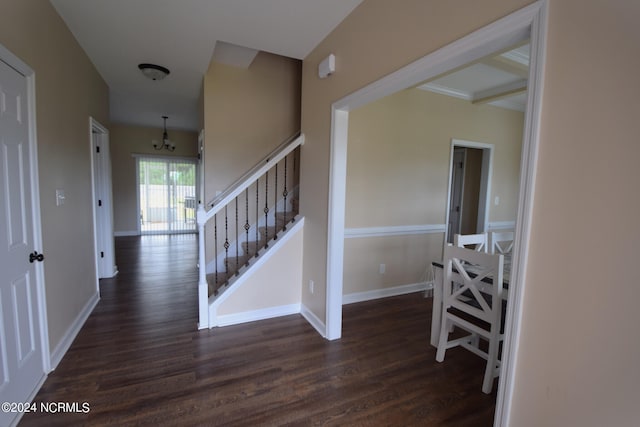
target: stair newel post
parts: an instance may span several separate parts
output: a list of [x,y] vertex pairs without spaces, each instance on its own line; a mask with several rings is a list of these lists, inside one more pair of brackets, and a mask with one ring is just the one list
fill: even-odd
[[205,234],[206,212],[202,204],[199,204],[197,213],[198,233],[199,231],[198,240],[199,247],[198,260],[199,273],[198,290],[199,324],[199,328],[209,328],[208,286],[206,278],[206,265],[205,242]]
[[265,176],[265,206],[263,212],[264,210],[265,218],[265,248],[269,248],[269,235],[268,214],[269,210],[268,205],[268,179],[269,171],[266,171]]

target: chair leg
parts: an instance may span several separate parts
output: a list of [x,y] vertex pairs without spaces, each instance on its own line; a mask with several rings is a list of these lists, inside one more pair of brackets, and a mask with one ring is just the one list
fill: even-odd
[[[446,316],[442,317],[439,338],[436,355],[436,361],[441,362],[444,360],[448,340],[449,330],[451,326],[451,322],[447,321]],[[443,314],[445,311],[443,309]]]
[[499,346],[499,340],[497,334],[494,333],[492,337],[489,342],[489,346],[487,354],[487,362],[483,381],[482,390],[485,394],[490,394],[493,386],[494,374],[496,370],[497,364],[497,358]]

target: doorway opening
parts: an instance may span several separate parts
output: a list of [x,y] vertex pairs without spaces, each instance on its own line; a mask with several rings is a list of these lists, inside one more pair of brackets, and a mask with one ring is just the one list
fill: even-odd
[[141,234],[162,234],[195,233],[197,228],[196,219],[197,196],[196,187],[196,160],[184,159],[149,157],[138,157],[137,162],[139,227]]
[[525,98],[524,128],[518,190],[517,212],[514,235],[513,262],[510,279],[515,285],[510,295],[505,325],[505,338],[503,350],[502,373],[499,380],[495,420],[496,425],[509,423],[511,397],[515,372],[514,360],[518,351],[519,323],[524,292],[526,263],[533,205],[533,195],[539,134],[546,22],[546,1],[540,0],[420,59],[395,72],[380,79],[333,103],[332,107],[327,252],[327,276],[325,326],[326,339],[333,340],[341,337],[342,323],[345,217],[349,112],[371,102],[404,89],[416,86],[457,68],[530,40],[530,56],[527,91]]
[[451,143],[451,150],[449,170],[449,185],[447,207],[447,218],[446,243],[453,243],[453,235],[458,234],[474,234],[488,232],[488,222],[491,188],[491,181],[494,145],[476,142],[453,139]]

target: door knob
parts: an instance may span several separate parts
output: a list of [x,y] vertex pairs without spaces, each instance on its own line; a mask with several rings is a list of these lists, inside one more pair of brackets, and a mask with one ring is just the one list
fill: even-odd
[[43,262],[42,261],[44,260],[44,255],[42,254],[40,254],[36,251],[32,252],[34,253],[29,254],[29,262],[32,263],[35,261]]

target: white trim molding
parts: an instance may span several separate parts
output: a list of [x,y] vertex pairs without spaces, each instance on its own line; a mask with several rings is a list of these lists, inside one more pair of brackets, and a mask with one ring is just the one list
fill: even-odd
[[497,221],[489,222],[488,227],[488,231],[499,230],[510,230],[515,229],[515,220],[513,221]]
[[296,314],[300,313],[301,304],[292,304],[266,308],[230,314],[217,316],[217,320],[218,326],[227,326],[256,321]]
[[326,324],[322,321],[308,308],[303,304],[301,304],[300,314],[304,317],[311,326],[324,338],[326,338],[325,332],[326,330]]
[[379,237],[425,234],[444,233],[446,230],[446,224],[422,224],[420,225],[388,226],[373,227],[351,228],[344,229],[344,239],[356,238]]
[[403,295],[411,293],[422,292],[433,288],[433,283],[429,282],[421,282],[419,283],[402,285],[386,288],[354,293],[343,295],[343,305],[389,297]]
[[53,372],[68,350],[86,321],[97,305],[100,299],[99,293],[95,293],[88,301],[82,310],[67,330],[65,334],[51,354],[50,366]]

